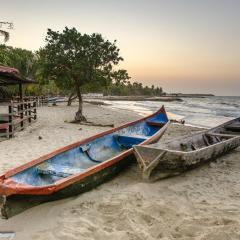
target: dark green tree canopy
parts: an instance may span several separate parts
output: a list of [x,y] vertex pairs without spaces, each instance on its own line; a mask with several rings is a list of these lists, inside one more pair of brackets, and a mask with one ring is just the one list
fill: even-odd
[[124,59],[119,54],[119,50],[116,45],[116,39],[113,43],[104,39],[101,34],[94,33],[90,35],[86,34],[82,34],[74,28],[70,29],[66,27],[63,31],[64,32],[54,31],[48,28],[46,40],[47,43],[45,47],[39,51],[40,62],[42,62],[44,71],[47,77],[55,80],[59,88],[66,88],[72,91],[75,91],[79,99],[79,109],[75,117],[76,120],[80,120],[84,119],[82,115],[82,102],[80,89],[83,85],[99,81],[108,86],[115,78],[123,80],[124,76],[128,77],[126,71],[115,72],[114,66]]
[[111,78],[111,73],[113,70],[113,66],[118,64],[122,59],[119,55],[119,50],[116,45],[116,40],[112,43],[102,38],[101,34],[93,34],[89,35],[80,33],[74,28],[70,29],[66,27],[62,33],[57,31],[57,32],[48,29],[46,40],[48,44],[38,52],[42,58],[46,75],[50,78],[57,80],[60,87],[65,87],[65,82],[70,86],[75,87],[76,83],[80,86],[90,81],[95,81],[104,78]]
[[31,51],[19,48],[14,48],[3,44],[1,45],[0,46],[0,65],[8,66],[13,67],[18,69],[23,76],[28,77],[32,77],[34,73],[34,70],[36,59],[35,55]]

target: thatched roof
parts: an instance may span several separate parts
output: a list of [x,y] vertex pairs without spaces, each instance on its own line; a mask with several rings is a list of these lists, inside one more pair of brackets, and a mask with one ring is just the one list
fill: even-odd
[[28,84],[37,83],[36,81],[26,78],[22,77],[17,69],[3,66],[0,66],[0,86],[14,85],[19,84]]

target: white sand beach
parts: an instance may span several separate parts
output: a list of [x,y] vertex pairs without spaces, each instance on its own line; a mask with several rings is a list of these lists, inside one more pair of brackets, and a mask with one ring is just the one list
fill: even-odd
[[[16,240],[31,239],[38,240],[65,239],[69,240],[80,239],[88,240],[93,239],[103,240],[108,239],[135,240],[146,239],[151,240],[158,239],[167,240],[177,239],[186,240],[190,239],[203,240],[236,240],[240,238],[240,150],[239,148],[220,158],[216,161],[176,177],[163,180],[152,183],[145,183],[140,177],[137,164],[133,165],[110,181],[90,191],[78,196],[37,206],[7,220],[0,220],[0,231],[14,231]],[[69,144],[107,129],[107,127],[97,127],[72,124],[65,122],[73,119],[76,106],[67,107],[59,103],[59,106],[38,108],[38,121],[23,131],[17,134],[15,138],[0,143],[0,173],[34,159]],[[140,118],[136,113],[129,111],[112,109],[108,107],[85,104],[84,113],[89,121],[98,123],[118,125]],[[174,124],[170,126],[161,141],[163,141],[201,130],[197,128]]]

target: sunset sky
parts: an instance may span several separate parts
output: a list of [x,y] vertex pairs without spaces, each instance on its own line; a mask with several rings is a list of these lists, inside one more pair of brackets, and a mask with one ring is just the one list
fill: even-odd
[[240,0],[118,0],[90,0],[86,1],[80,0],[22,0],[0,0],[1,17],[0,21],[10,21],[14,23],[14,30],[11,30],[11,38],[7,45],[35,50],[44,45],[44,40],[47,28],[55,30],[62,30],[65,26],[75,27],[82,33],[91,33],[96,32],[101,33],[109,40],[117,39],[117,43],[125,60],[120,67],[127,69],[133,81],[139,81],[144,84],[162,86],[165,91],[170,92],[199,93],[213,93],[217,95],[240,95]]

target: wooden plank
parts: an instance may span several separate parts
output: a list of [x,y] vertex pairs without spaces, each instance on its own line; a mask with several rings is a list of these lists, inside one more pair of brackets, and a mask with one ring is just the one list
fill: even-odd
[[9,133],[7,132],[5,133],[0,133],[0,137],[4,137],[8,138]]

